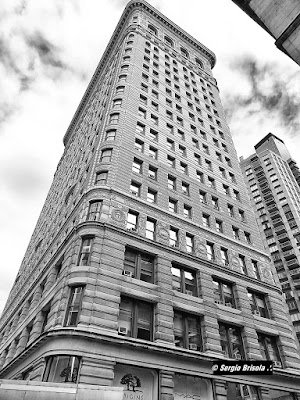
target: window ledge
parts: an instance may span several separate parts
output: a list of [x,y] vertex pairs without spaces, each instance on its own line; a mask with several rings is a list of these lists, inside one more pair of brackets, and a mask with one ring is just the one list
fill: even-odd
[[224,304],[219,304],[215,303],[218,308],[222,310],[230,312],[236,314],[240,315],[241,314],[241,310],[228,306],[222,305]]

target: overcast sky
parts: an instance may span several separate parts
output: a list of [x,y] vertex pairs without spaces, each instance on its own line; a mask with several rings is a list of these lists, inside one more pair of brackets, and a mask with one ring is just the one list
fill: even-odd
[[[0,11],[0,238],[1,248],[0,283],[0,313],[3,308],[20,265],[51,183],[58,162],[63,151],[62,139],[90,79],[127,2],[123,0],[2,0]],[[283,139],[289,148],[293,158],[300,164],[300,117],[300,68],[274,46],[274,40],[229,0],[149,0],[152,5],[214,52],[218,58],[214,71],[239,157],[253,154],[253,146],[270,131]]]

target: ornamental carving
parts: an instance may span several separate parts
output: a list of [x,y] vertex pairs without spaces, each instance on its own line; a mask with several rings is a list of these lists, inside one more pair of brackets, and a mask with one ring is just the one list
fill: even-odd
[[160,224],[157,227],[157,236],[163,240],[168,240],[169,238],[169,233],[167,229],[166,229],[164,225]]
[[115,208],[114,208],[111,213],[111,219],[115,221],[120,223],[124,223],[126,219],[126,215],[125,214],[122,210]]
[[274,280],[272,275],[268,267],[264,266],[260,268],[260,270],[264,279],[265,280],[271,283],[274,283]]

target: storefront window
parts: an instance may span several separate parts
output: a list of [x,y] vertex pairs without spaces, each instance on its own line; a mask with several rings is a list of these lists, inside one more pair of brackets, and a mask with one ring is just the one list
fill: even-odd
[[45,374],[43,381],[49,382],[66,383],[66,382],[71,383],[76,383],[77,381],[79,365],[80,361],[79,357],[63,355],[53,356],[48,358],[47,363]]
[[259,390],[257,387],[231,382],[227,382],[226,384],[227,394],[227,400],[260,400],[262,399],[260,395]]
[[197,400],[205,399],[206,400],[213,400],[213,395],[211,382],[207,379],[202,378],[198,377],[179,374],[175,374],[174,379],[174,400],[190,399]]

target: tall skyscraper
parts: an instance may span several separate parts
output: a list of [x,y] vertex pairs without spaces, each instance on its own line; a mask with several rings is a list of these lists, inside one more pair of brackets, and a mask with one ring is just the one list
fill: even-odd
[[299,170],[296,164],[292,159],[288,150],[283,141],[269,132],[255,147],[256,153],[246,159],[242,159],[241,164],[247,184],[250,197],[255,210],[258,223],[266,247],[270,250],[286,300],[297,335],[300,340],[300,254],[299,250],[300,244],[300,203]]
[[[144,1],[130,1],[126,7],[64,138],[65,150],[1,319],[0,379],[31,380],[25,389],[53,392],[63,391],[70,396],[85,387],[84,398],[98,398],[97,387],[124,388],[124,399],[169,400],[186,398],[216,400],[261,399],[296,399],[300,390],[297,346],[283,304],[281,290],[274,280],[275,269],[264,249],[220,100],[217,84],[211,72],[216,60],[212,52]],[[213,362],[220,360],[274,360],[274,375],[215,376],[212,371]]]

